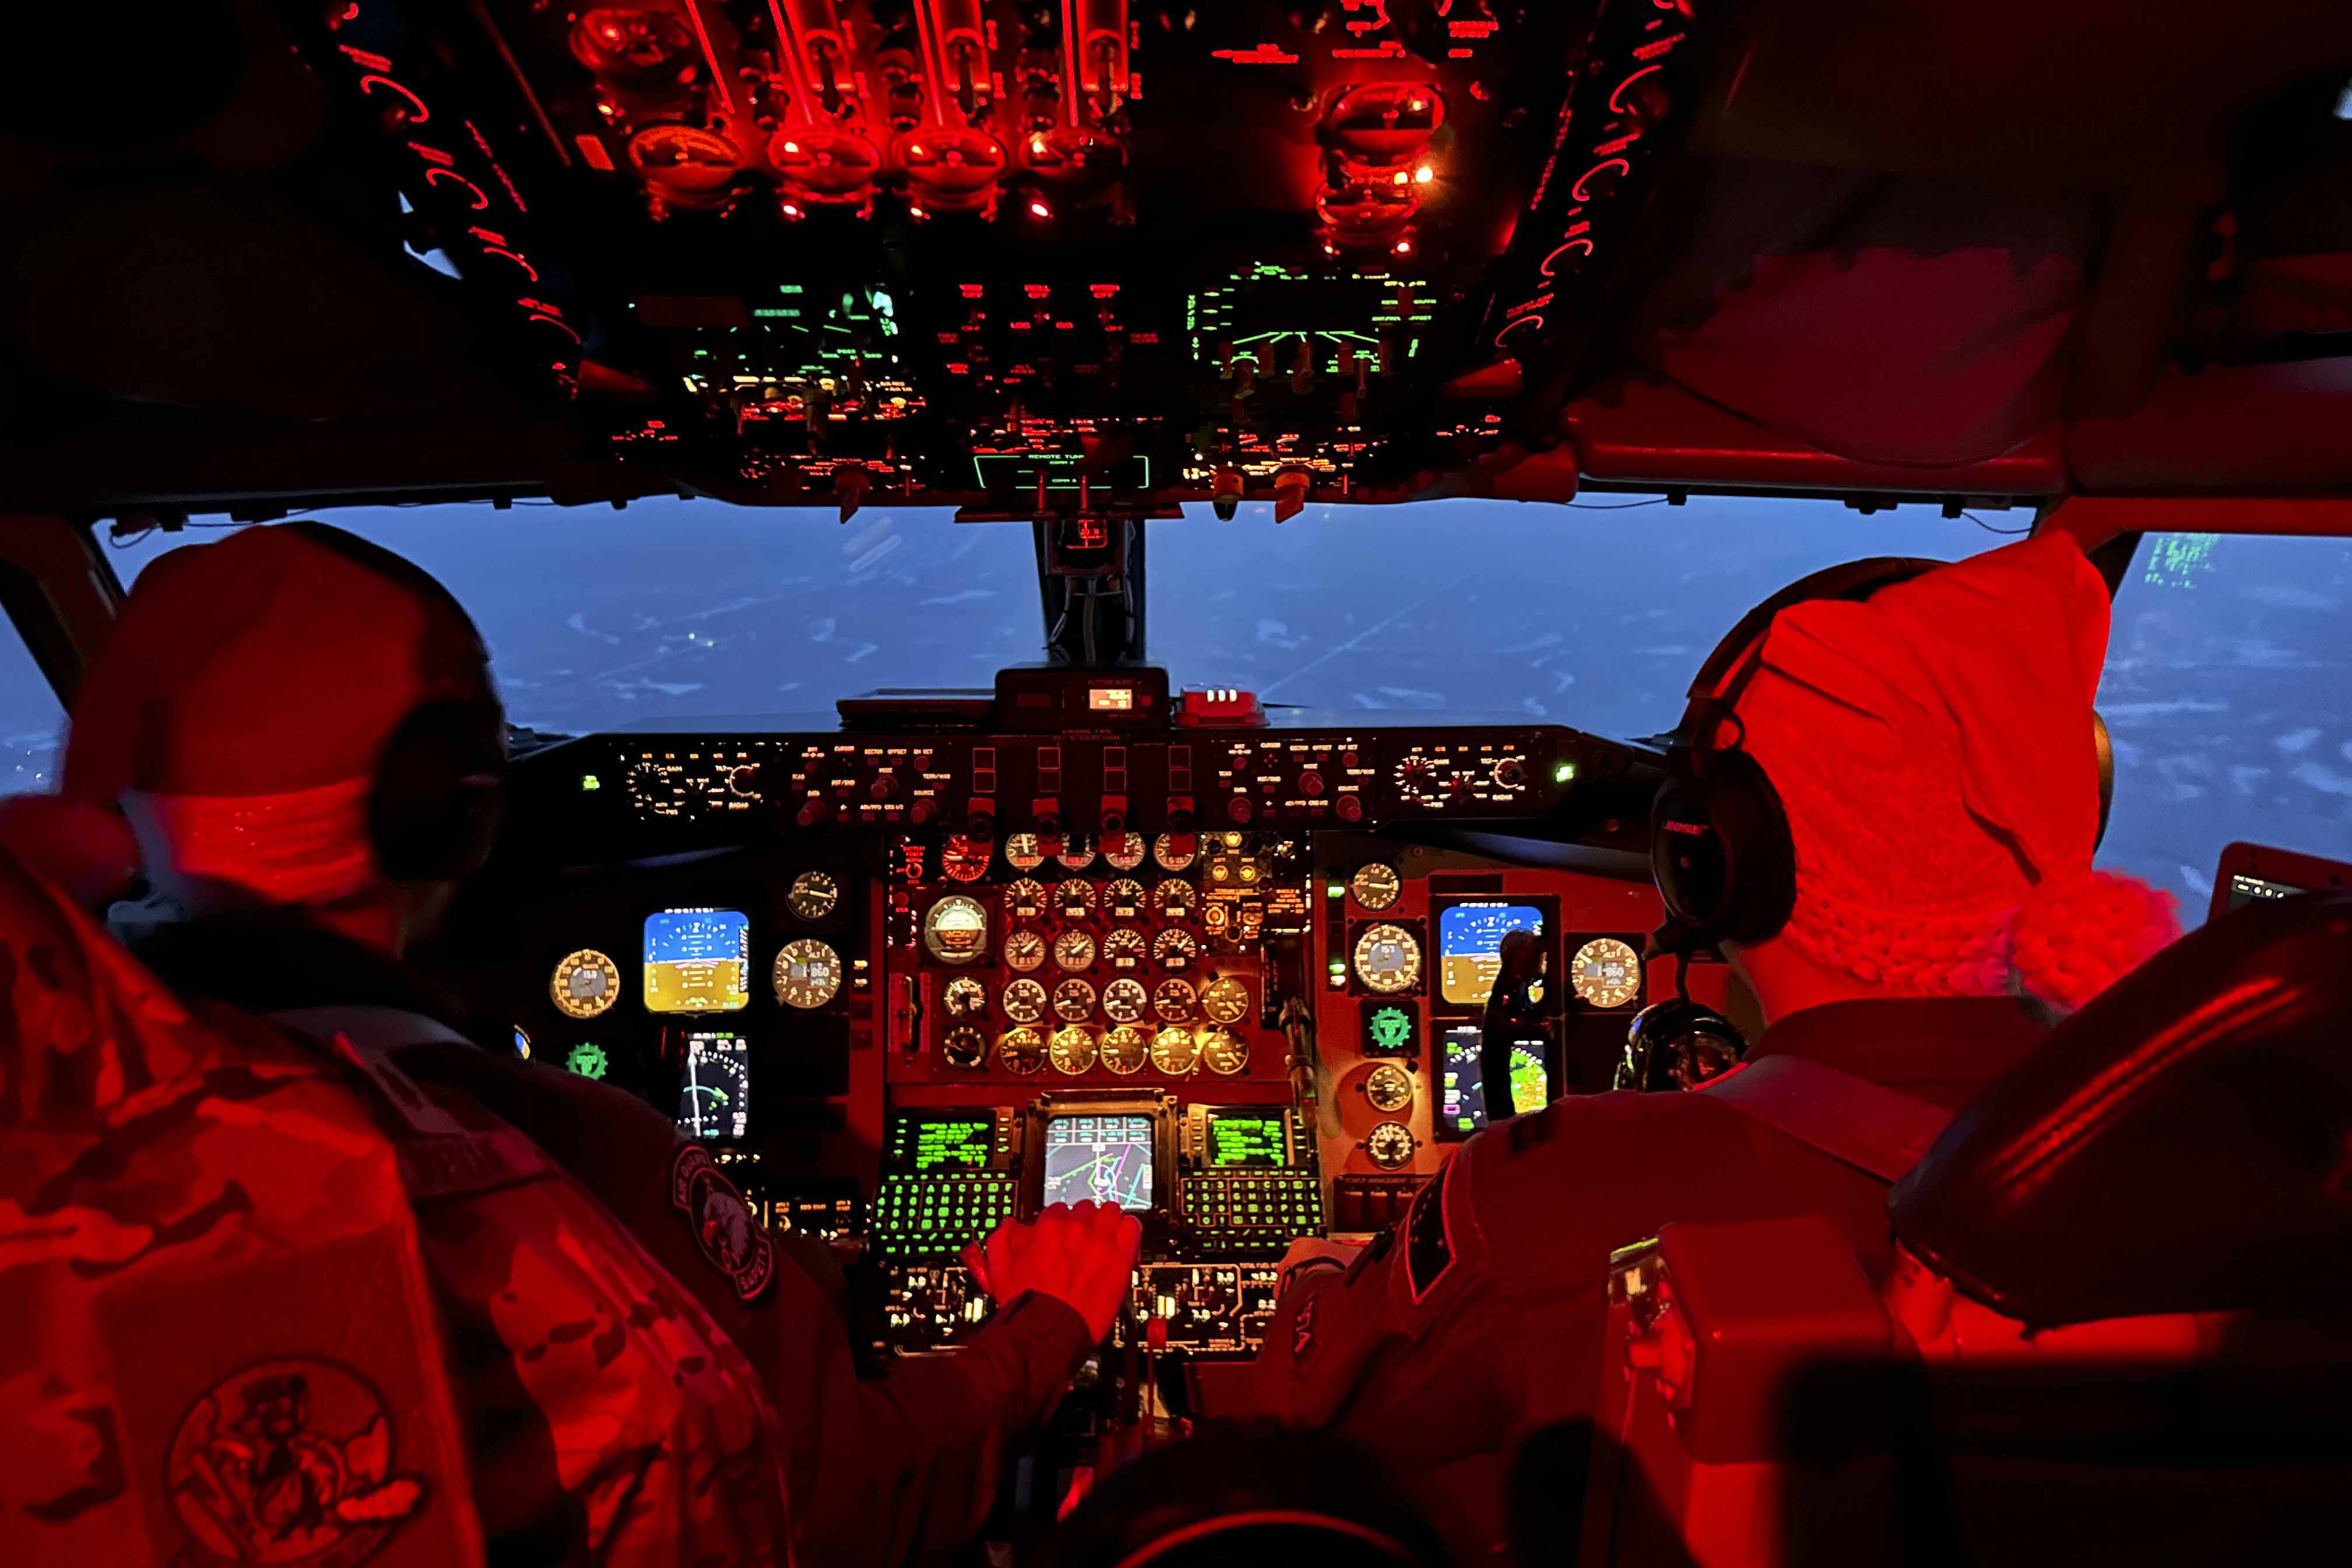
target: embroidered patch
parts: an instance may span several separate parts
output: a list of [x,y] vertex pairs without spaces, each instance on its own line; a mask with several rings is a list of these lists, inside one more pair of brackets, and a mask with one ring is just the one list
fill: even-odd
[[1294,1362],[1303,1361],[1312,1348],[1314,1334],[1314,1321],[1320,1296],[1310,1296],[1301,1306],[1295,1320],[1292,1332],[1291,1352]]
[[382,1398],[356,1372],[325,1359],[304,1357],[261,1362],[215,1383],[183,1416],[170,1447],[165,1476],[173,1513],[194,1539],[194,1548],[184,1561],[217,1564],[271,1563],[346,1568],[362,1562],[420,1508],[425,1491],[422,1476],[394,1472],[394,1431]]
[[744,1197],[700,1146],[682,1145],[673,1165],[671,1185],[674,1206],[686,1216],[706,1258],[730,1279],[739,1299],[748,1303],[761,1295],[775,1275],[775,1258],[772,1245],[753,1216]]
[[1455,1262],[1455,1250],[1445,1198],[1447,1184],[1455,1162],[1450,1160],[1416,1196],[1405,1222],[1408,1277],[1413,1303],[1418,1304],[1434,1289]]

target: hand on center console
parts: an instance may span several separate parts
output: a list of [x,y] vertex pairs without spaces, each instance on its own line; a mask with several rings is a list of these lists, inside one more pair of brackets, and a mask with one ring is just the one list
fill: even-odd
[[1117,1206],[1083,1202],[1074,1205],[1057,1205],[1045,1208],[1033,1223],[1003,1222],[983,1243],[966,1247],[963,1259],[988,1294],[1003,1304],[1029,1290],[1059,1300],[1077,1312],[1096,1339],[1107,1336],[1129,1291],[1141,1236],[1139,1221]]

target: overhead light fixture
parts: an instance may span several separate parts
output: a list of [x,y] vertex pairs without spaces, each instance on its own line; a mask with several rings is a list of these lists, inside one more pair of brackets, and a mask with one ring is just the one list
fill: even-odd
[[1051,209],[1045,202],[1033,199],[1028,205],[1028,211],[1034,216],[1040,219],[1049,219],[1052,216]]
[[2352,121],[2352,80],[2347,80],[2340,92],[2334,108],[2335,118],[2345,121]]
[[1433,166],[1423,164],[1414,169],[1412,177],[1415,184],[1424,184],[1433,182],[1434,175]]

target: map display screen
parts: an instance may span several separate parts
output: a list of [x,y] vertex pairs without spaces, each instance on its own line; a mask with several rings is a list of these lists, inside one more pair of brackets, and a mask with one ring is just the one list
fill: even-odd
[[1149,1211],[1154,1201],[1153,1118],[1139,1114],[1055,1115],[1045,1122],[1043,1202],[1046,1205],[1090,1201],[1113,1205],[1130,1211]]
[[1501,902],[1477,902],[1455,905],[1442,911],[1438,922],[1440,988],[1444,1002],[1459,1005],[1482,1005],[1487,1002],[1501,967],[1500,950],[1506,933],[1522,930],[1539,933],[1543,927],[1543,912],[1533,906]]
[[[1433,1131],[1440,1140],[1459,1140],[1487,1125],[1488,1113],[1481,1055],[1484,1032],[1478,1025],[1447,1026],[1443,1039],[1442,1100]],[[1549,1077],[1538,1048],[1515,1042],[1511,1050],[1510,1089],[1514,1111],[1521,1115],[1542,1109],[1549,1100]]]
[[750,1103],[749,1046],[743,1037],[730,1032],[697,1032],[688,1035],[676,1124],[688,1136],[701,1141],[740,1139],[747,1135]]
[[1206,1121],[1208,1163],[1213,1167],[1277,1167],[1289,1163],[1284,1116],[1278,1112],[1211,1111]]
[[899,1131],[898,1152],[919,1173],[986,1169],[993,1157],[995,1125],[992,1116],[955,1114],[911,1117]]
[[644,928],[645,1006],[656,1013],[694,1013],[742,1010],[749,1003],[749,917],[740,911],[707,909],[681,909],[656,912],[646,918]]

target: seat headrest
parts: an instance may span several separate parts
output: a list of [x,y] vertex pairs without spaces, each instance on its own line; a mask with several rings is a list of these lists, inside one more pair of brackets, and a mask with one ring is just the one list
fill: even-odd
[[1981,1303],[2037,1327],[2153,1313],[2231,1310],[2328,1311],[2352,1307],[2352,892],[2257,903],[2221,918],[2156,955],[2058,1026],[2031,1057],[1960,1111],[1926,1157],[1889,1194],[1895,1233],[1907,1249]]

